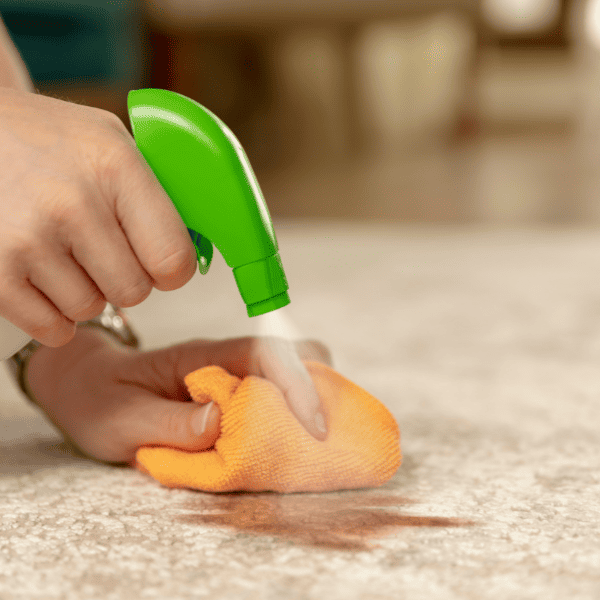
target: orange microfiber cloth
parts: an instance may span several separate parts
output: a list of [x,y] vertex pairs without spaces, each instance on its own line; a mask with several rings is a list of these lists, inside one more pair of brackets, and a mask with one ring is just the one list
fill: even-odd
[[249,375],[242,380],[218,366],[208,366],[188,374],[184,379],[193,400],[203,403],[213,400],[222,409],[221,432],[213,448],[198,453],[163,447],[142,447],[136,453],[137,467],[168,487],[184,487],[213,492],[250,491],[303,492],[320,492],[378,486],[389,480],[399,467],[401,460],[398,425],[386,407],[370,394],[326,365],[310,361],[304,361],[322,401],[328,428],[327,438],[320,442],[307,433],[290,411],[280,390],[269,380]]

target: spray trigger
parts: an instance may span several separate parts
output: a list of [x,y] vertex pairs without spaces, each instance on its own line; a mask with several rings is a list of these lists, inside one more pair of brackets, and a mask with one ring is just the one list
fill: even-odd
[[206,237],[195,231],[189,228],[187,228],[196,249],[200,273],[204,275],[208,272],[212,260],[213,252],[213,245]]

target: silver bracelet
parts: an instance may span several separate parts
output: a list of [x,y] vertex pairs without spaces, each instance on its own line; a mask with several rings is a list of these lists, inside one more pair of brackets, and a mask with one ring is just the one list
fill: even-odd
[[[106,307],[102,313],[90,320],[78,323],[78,327],[85,326],[97,327],[110,333],[117,341],[123,345],[135,348],[139,347],[140,341],[129,325],[129,318],[123,310],[108,303]],[[21,390],[35,404],[35,400],[25,378],[26,368],[33,354],[42,344],[36,340],[32,340],[22,349],[6,360],[7,367]]]

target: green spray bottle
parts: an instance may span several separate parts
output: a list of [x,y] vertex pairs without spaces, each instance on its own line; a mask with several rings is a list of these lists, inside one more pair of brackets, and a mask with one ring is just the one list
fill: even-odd
[[289,304],[288,285],[279,255],[277,242],[269,213],[257,180],[243,148],[233,133],[218,117],[195,101],[175,92],[159,89],[131,90],[128,95],[128,112],[136,144],[176,208],[187,227],[197,252],[200,273],[208,272],[215,244],[233,273],[249,317],[261,315]]

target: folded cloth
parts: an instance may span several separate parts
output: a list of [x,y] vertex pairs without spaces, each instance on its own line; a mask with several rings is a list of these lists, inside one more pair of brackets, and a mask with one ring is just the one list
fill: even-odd
[[193,400],[203,404],[213,400],[221,408],[221,432],[212,449],[194,452],[164,447],[142,447],[136,453],[136,466],[169,488],[184,487],[213,492],[250,491],[303,492],[319,492],[377,486],[389,480],[399,467],[401,460],[398,425],[386,407],[370,394],[326,365],[311,361],[304,361],[323,404],[328,433],[326,440],[318,441],[306,432],[290,411],[280,390],[271,381],[255,376],[247,376],[242,380],[218,366],[208,366],[188,374],[184,380]]

